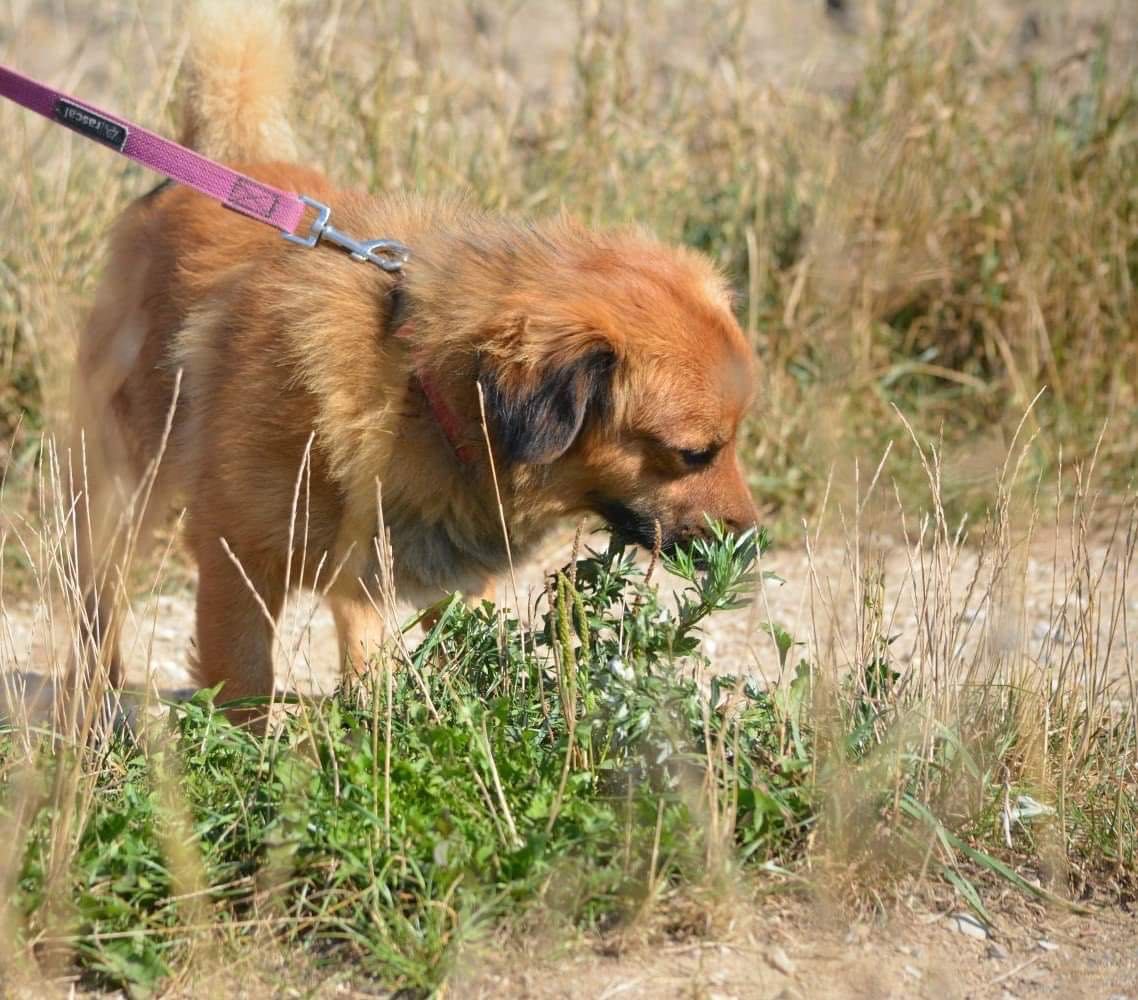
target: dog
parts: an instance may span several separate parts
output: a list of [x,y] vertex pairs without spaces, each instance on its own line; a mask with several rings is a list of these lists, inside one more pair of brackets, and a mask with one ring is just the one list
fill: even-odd
[[[288,116],[290,65],[284,27],[268,6],[245,6],[241,18],[201,7],[188,52],[184,144],[278,188],[301,192],[330,206],[335,226],[358,237],[391,236],[411,248],[402,274],[389,273],[330,248],[303,248],[192,191],[167,182],[129,206],[112,231],[108,266],[79,346],[75,383],[76,438],[85,473],[78,487],[79,564],[89,656],[117,687],[124,680],[117,637],[126,561],[170,510],[184,510],[184,536],[197,567],[195,678],[230,699],[272,694],[273,623],[290,588],[328,590],[344,663],[360,670],[373,640],[381,571],[375,547],[381,505],[399,597],[425,606],[451,591],[482,595],[512,557],[520,558],[565,518],[592,512],[636,544],[669,547],[703,533],[710,517],[738,530],[754,524],[757,515],[736,455],[737,429],[752,400],[756,361],[733,315],[726,283],[706,257],[631,229],[594,232],[565,215],[532,223],[474,211],[461,201],[343,192],[310,166],[298,165]],[[133,528],[123,531],[123,510],[133,511]]]

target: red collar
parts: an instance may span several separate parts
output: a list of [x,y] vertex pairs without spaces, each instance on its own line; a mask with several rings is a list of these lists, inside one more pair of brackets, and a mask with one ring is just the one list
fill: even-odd
[[[416,368],[414,377],[418,384],[436,422],[460,463],[466,465],[472,464],[476,458],[475,449],[469,444],[463,442],[463,431],[462,422],[454,410],[442,396],[432,380],[424,369]],[[404,340],[410,340],[414,334],[414,321],[408,321],[400,326],[394,333],[395,337]]]
[[462,443],[462,430],[461,423],[456,413],[442,397],[424,370],[417,370],[415,376],[436,422],[446,438],[459,462],[465,465],[472,464],[476,458],[474,449],[468,444]]

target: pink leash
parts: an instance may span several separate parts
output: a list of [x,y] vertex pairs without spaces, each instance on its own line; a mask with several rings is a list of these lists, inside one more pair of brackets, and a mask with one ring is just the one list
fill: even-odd
[[[348,252],[354,260],[372,262],[386,271],[400,271],[410,256],[408,248],[394,240],[357,241],[329,225],[330,208],[313,199],[267,185],[134,124],[39,83],[0,65],[0,95],[92,139],[147,167],[216,200],[225,207],[280,230],[286,239],[311,248],[323,240]],[[308,206],[317,213],[306,236],[294,235]]]

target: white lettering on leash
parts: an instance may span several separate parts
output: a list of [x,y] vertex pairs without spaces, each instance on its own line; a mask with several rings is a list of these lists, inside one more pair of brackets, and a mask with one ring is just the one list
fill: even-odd
[[129,134],[127,128],[107,118],[60,97],[56,102],[54,112],[56,119],[65,125],[82,134],[122,152]]

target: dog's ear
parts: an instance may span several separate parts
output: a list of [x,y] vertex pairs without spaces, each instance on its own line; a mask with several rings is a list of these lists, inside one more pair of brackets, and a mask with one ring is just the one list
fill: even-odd
[[575,441],[587,419],[604,419],[611,410],[611,392],[617,357],[612,345],[593,330],[558,330],[555,335],[536,335],[523,320],[521,326],[528,334],[515,341],[514,350],[500,362],[484,355],[480,380],[485,398],[488,424],[507,464],[549,464],[564,454]]

